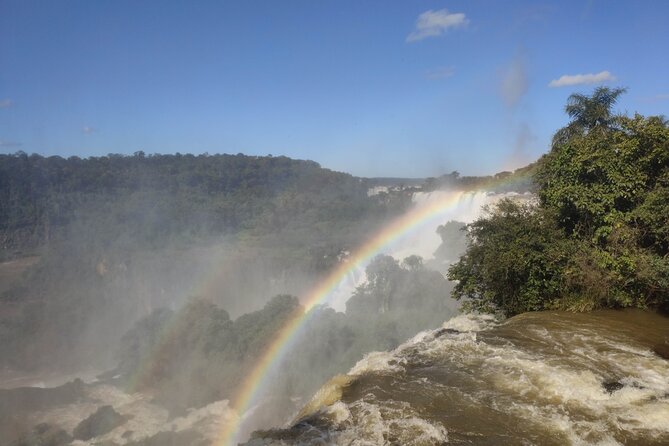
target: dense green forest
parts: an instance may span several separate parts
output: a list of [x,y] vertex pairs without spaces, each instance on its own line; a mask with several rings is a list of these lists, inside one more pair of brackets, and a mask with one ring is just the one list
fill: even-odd
[[599,87],[591,96],[576,94],[571,95],[565,109],[572,121],[554,135],[551,151],[538,161],[534,175],[539,201],[529,205],[506,200],[488,211],[487,215],[468,226],[469,245],[465,255],[449,270],[449,278],[455,281],[454,298],[468,297],[470,308],[485,311],[500,311],[507,315],[546,309],[565,309],[583,311],[602,308],[639,307],[669,308],[669,122],[662,117],[626,116],[613,114],[612,108],[624,90]]
[[326,225],[360,219],[360,215],[369,215],[380,210],[367,196],[367,185],[365,180],[346,174],[323,169],[316,162],[295,160],[284,157],[260,157],[240,155],[145,155],[140,152],[133,156],[113,155],[83,159],[77,158],[45,157],[20,153],[0,156],[0,229],[3,255],[11,255],[13,249],[33,249],[51,240],[68,238],[68,231],[81,231],[86,226],[94,227],[95,234],[94,246],[121,242],[144,247],[159,247],[172,237],[190,242],[195,238],[216,234],[276,232],[288,227],[299,229],[316,227],[325,233],[332,229]]
[[235,316],[260,307],[281,289],[296,294],[327,271],[381,223],[405,210],[410,203],[410,195],[401,191],[368,196],[367,180],[321,168],[317,163],[280,157],[260,157],[240,155],[113,155],[83,159],[18,154],[0,156],[0,255],[7,260],[29,256],[38,259],[22,276],[0,291],[0,364],[32,368],[60,361],[92,363],[90,354],[110,349],[129,325],[157,307],[179,308],[192,293],[223,305]]
[[359,221],[371,215],[393,214],[408,203],[406,193],[402,200],[383,192],[371,198],[367,195],[368,188],[382,184],[395,190],[426,191],[447,187],[466,189],[527,190],[530,184],[524,168],[514,172],[502,172],[486,177],[461,176],[456,172],[426,179],[364,179],[322,168],[315,162],[290,159],[286,157],[231,155],[147,155],[139,151],[132,156],[113,154],[101,157],[79,158],[46,157],[18,152],[14,154],[0,154],[0,259],[32,254],[50,242],[71,239],[73,234],[82,239],[82,231],[95,232],[86,241],[89,248],[122,243],[135,249],[160,247],[169,241],[180,241],[185,244],[214,235],[243,233],[249,236],[279,232],[285,230],[300,234],[318,231],[319,235],[326,235],[346,223]]

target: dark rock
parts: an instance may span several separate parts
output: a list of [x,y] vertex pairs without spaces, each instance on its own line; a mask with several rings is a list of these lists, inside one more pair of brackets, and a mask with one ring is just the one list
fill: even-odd
[[94,413],[80,423],[73,431],[74,438],[84,441],[107,433],[126,422],[126,418],[114,410],[112,406],[107,405],[101,407]]
[[654,353],[655,353],[662,358],[666,360],[669,360],[669,345],[665,343],[666,344],[659,344],[654,346],[653,349]]
[[457,334],[462,333],[458,330],[449,328],[444,328],[437,330],[437,331],[434,336],[436,338],[443,336],[447,334]]
[[610,394],[612,394],[616,391],[621,390],[624,386],[624,384],[623,384],[618,381],[606,381],[608,382],[603,382],[602,385],[606,391]]

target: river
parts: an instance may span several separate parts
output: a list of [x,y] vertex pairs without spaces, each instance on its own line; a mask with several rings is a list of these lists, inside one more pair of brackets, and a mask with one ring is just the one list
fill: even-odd
[[639,310],[616,311],[609,310],[582,314],[551,312],[527,313],[499,323],[489,316],[461,315],[445,323],[441,329],[421,333],[392,351],[370,353],[345,375],[334,378],[319,391],[290,428],[255,433],[248,445],[275,444],[400,445],[615,445],[624,444],[667,445],[669,439],[669,318]]

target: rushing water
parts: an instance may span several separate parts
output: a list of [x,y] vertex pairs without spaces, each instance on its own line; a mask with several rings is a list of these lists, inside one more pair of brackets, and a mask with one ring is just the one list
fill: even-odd
[[669,445],[669,319],[651,312],[635,311],[601,311],[585,314],[550,312],[525,314],[500,323],[487,316],[459,316],[445,323],[442,329],[421,333],[393,351],[370,353],[346,375],[335,377],[318,392],[290,428],[256,433],[250,444],[425,445],[454,444],[481,445],[607,445],[626,444]]
[[[456,221],[464,223],[471,223],[481,215],[484,206],[494,204],[504,198],[513,198],[519,200],[530,200],[533,196],[529,194],[519,194],[514,192],[504,193],[494,193],[486,191],[480,191],[464,193],[458,190],[436,190],[431,192],[417,192],[413,194],[412,199],[414,209],[429,207],[452,197],[458,197],[451,206],[445,207],[438,213],[405,233],[392,243],[383,247],[379,253],[389,255],[399,260],[412,255],[418,255],[427,260],[433,258],[434,253],[441,244],[441,239],[437,232],[438,227],[450,221]],[[342,281],[334,290],[328,304],[337,311],[344,311],[346,302],[351,296],[357,287],[366,281],[365,268],[368,264],[363,263],[352,269]]]

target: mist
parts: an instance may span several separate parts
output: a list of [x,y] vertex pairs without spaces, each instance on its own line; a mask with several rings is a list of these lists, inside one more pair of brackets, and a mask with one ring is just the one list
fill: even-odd
[[[452,286],[443,275],[464,249],[464,224],[476,218],[482,206],[504,195],[490,192],[461,192],[465,184],[495,185],[495,178],[444,176],[437,180],[364,179],[322,169],[314,163],[284,159],[219,155],[185,158],[160,156],[108,157],[88,160],[32,157],[20,153],[3,159],[7,167],[20,164],[35,186],[28,189],[21,173],[7,171],[8,197],[32,203],[33,223],[23,224],[16,207],[7,207],[13,226],[5,234],[2,335],[2,407],[8,421],[1,426],[4,435],[17,441],[41,441],[48,436],[62,442],[107,440],[120,445],[156,441],[167,436],[178,441],[198,442],[212,437],[225,419],[241,418],[241,440],[257,429],[282,426],[292,420],[320,386],[333,376],[346,372],[367,352],[391,349],[420,330],[437,327],[458,311],[459,304],[449,297]],[[447,201],[452,203],[415,225],[363,262],[356,261],[319,307],[309,310],[299,333],[271,376],[264,378],[273,383],[245,414],[230,407],[238,389],[273,336],[289,318],[306,312],[302,299],[338,265],[349,263],[358,246],[403,215]],[[211,190],[225,184],[230,163],[266,171],[254,182],[211,196]],[[183,186],[161,175],[166,166],[190,176]],[[101,165],[108,171],[102,183],[82,183]],[[196,170],[213,167],[220,173],[216,185]],[[277,162],[285,172],[276,178]]]

